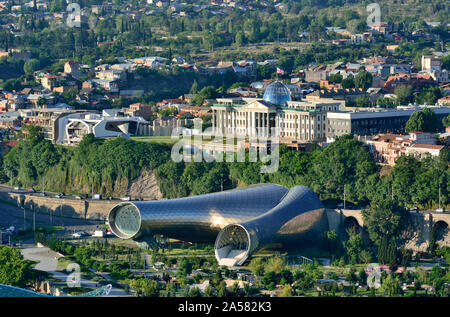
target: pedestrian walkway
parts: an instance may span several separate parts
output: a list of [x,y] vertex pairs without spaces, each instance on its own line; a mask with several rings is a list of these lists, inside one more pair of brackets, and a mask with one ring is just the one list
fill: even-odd
[[[52,275],[52,277],[58,280],[67,282],[70,274],[66,274],[62,272],[62,268],[58,266],[58,259],[64,256],[49,249],[48,247],[28,247],[20,250],[25,259],[40,262],[36,264],[35,269],[46,272]],[[102,285],[95,281],[80,278],[80,286],[95,289],[101,287]],[[128,296],[128,294],[122,289],[113,286],[108,296]],[[111,280],[107,274],[99,274],[107,280]]]

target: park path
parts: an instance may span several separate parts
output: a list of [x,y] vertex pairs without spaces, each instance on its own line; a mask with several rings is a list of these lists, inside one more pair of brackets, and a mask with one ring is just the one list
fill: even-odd
[[[21,249],[21,252],[25,259],[40,262],[36,264],[35,269],[46,272],[52,275],[56,279],[63,281],[67,281],[69,275],[62,272],[60,267],[58,267],[58,260],[62,255],[49,249],[48,247],[38,247],[32,246]],[[81,278],[80,281],[81,286],[95,289],[101,287],[102,285],[94,281]],[[124,290],[113,286],[108,296],[130,296]],[[113,281],[107,274],[99,274],[107,279]]]

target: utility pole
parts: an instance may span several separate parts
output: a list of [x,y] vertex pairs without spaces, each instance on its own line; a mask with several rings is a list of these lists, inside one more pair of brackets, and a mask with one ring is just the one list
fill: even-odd
[[35,207],[33,204],[33,232],[35,232],[36,216],[35,218],[36,214]]
[[393,184],[393,183],[392,181],[391,186],[391,195],[393,201],[394,199]]
[[345,184],[344,186],[344,207],[343,207],[345,211],[346,207],[346,195]]
[[26,229],[26,214],[25,207],[21,207],[23,208],[24,224],[24,232]]

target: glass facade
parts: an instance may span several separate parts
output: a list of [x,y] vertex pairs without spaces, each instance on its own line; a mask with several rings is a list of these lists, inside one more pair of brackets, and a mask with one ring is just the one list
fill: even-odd
[[264,100],[278,106],[284,105],[286,102],[291,101],[291,97],[289,89],[282,83],[278,81],[276,81],[268,86],[264,94],[263,99]]

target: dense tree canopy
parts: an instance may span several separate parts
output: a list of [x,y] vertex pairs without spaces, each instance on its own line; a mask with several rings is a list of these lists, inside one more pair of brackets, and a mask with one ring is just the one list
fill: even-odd
[[405,127],[405,131],[409,133],[417,131],[424,132],[437,132],[440,124],[434,111],[426,107],[424,110],[413,113],[410,118],[407,122]]
[[31,261],[25,260],[21,254],[19,249],[9,247],[5,246],[0,246],[0,284],[11,285],[13,286],[24,287],[27,281],[31,276]]

